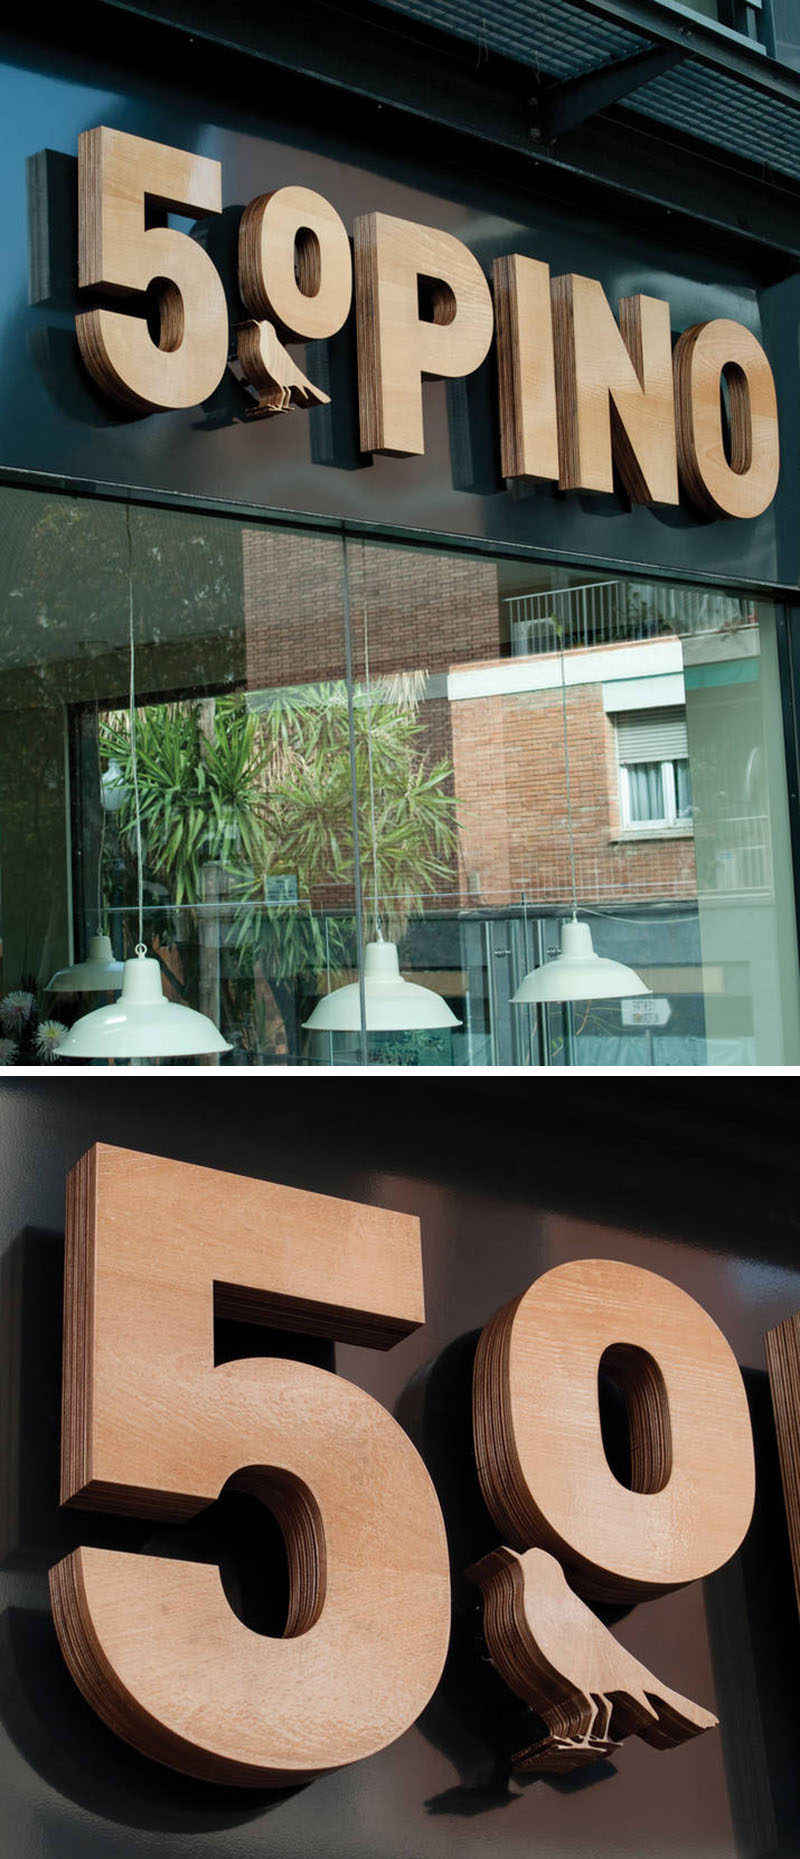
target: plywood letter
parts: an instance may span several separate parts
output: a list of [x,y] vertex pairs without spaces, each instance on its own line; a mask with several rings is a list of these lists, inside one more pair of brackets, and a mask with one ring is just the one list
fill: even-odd
[[[690,327],[679,339],[675,354],[675,375],[679,466],[685,490],[697,507],[706,514],[748,518],[760,515],[772,501],[778,484],[780,457],[777,403],[771,367],[758,340],[746,327],[725,318]],[[725,445],[721,392],[723,376],[728,388],[729,454]]]
[[288,186],[254,199],[244,210],[239,230],[239,282],[243,300],[254,319],[272,318],[283,336],[313,340],[327,339],[342,327],[349,313],[352,296],[352,265],[349,241],[344,223],[329,202],[315,191],[299,186]]
[[201,245],[183,233],[164,227],[145,228],[147,201],[184,213],[208,214],[221,212],[221,165],[216,161],[102,126],[79,137],[79,286],[100,287],[119,297],[145,292],[155,280],[161,281],[159,344],[151,339],[145,317],[97,307],[76,317],[77,340],[86,366],[102,390],[127,405],[144,410],[192,407],[211,396],[227,368],[228,316],[223,286],[213,263]]
[[549,267],[541,262],[515,254],[496,259],[493,269],[494,300],[497,331],[502,470],[504,478],[559,478],[558,432]]
[[[749,1413],[740,1371],[728,1343],[709,1315],[684,1291],[655,1273],[607,1260],[584,1260],[552,1269],[492,1319],[482,1334],[475,1367],[474,1422],[478,1469],[485,1500],[502,1535],[514,1548],[542,1547],[557,1557],[582,1595],[609,1603],[649,1597],[711,1573],[734,1553],[748,1529],[754,1498],[754,1461]],[[619,1482],[608,1465],[601,1430],[597,1380],[601,1365],[615,1379],[625,1398],[631,1442],[632,1489]]]
[[[488,283],[476,259],[463,243],[446,232],[381,214],[357,217],[354,228],[361,440],[362,450],[407,455],[424,453],[422,377],[463,377],[476,369],[488,353],[493,331],[493,311]],[[420,316],[420,280],[431,285],[432,321]]]
[[296,1782],[370,1754],[398,1737],[423,1709],[441,1675],[449,1633],[449,1569],[441,1511],[425,1466],[400,1426],[371,1396],[337,1376],[289,1359],[250,1359],[213,1366],[213,1308],[251,1320],[386,1347],[423,1321],[419,1228],[406,1216],[100,1145],[73,1169],[68,1188],[62,1497],[73,1505],[179,1520],[202,1510],[232,1476],[262,1497],[283,1524],[293,1588],[285,1638],[271,1639],[249,1631],[229,1609],[214,1566],[81,1547],[52,1570],[51,1591],[57,1632],[70,1670],[88,1700],[110,1726],[146,1754],[194,1776],[261,1787]]
[[797,1602],[800,1612],[800,1311],[768,1332],[765,1339],[767,1362],[778,1443],[779,1455]]
[[679,500],[677,471],[669,304],[656,298],[636,296],[620,300],[620,329],[598,280],[567,274],[552,281],[552,298],[555,336],[562,487],[613,492],[612,456],[629,499],[634,502],[677,504]]

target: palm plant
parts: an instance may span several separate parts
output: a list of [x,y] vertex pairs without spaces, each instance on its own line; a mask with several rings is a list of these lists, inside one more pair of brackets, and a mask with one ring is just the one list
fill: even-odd
[[[151,879],[165,880],[177,905],[195,905],[203,899],[203,870],[212,863],[263,867],[267,852],[264,818],[263,773],[266,759],[257,739],[257,719],[247,714],[239,698],[224,697],[214,704],[213,734],[206,738],[200,728],[200,705],[188,702],[147,706],[136,712],[136,740],[139,804],[145,862]],[[118,822],[132,856],[135,824],[130,732],[127,714],[118,714],[103,723],[100,738],[101,754],[116,761],[125,795]]]
[[[230,1010],[244,1026],[243,1039],[261,1053],[266,1038],[284,1052],[315,995],[320,967],[354,961],[353,919],[340,897],[353,885],[355,858],[347,686],[338,683],[280,691],[249,703],[241,696],[143,707],[137,714],[136,743],[144,864],[148,883],[162,886],[176,905],[198,907],[206,895],[206,874],[213,865],[221,875],[223,891],[233,905],[223,938],[236,963],[227,983]],[[455,802],[447,790],[453,771],[446,758],[429,765],[420,738],[418,678],[386,681],[357,696],[354,713],[360,846],[370,922],[383,912],[395,937],[452,870],[457,844]],[[118,817],[126,858],[133,859],[135,829],[128,717],[117,713],[101,726],[101,753],[116,760],[127,794]],[[269,906],[266,879],[289,874],[296,884],[297,902]],[[321,915],[318,899],[331,889],[339,894],[338,910]],[[167,912],[159,924],[162,941],[176,940]],[[370,757],[375,809],[370,806]]]
[[[448,791],[453,771],[447,757],[430,764],[423,750],[424,727],[418,716],[420,678],[382,680],[356,693],[354,709],[356,778],[360,846],[368,924],[382,914],[395,938],[403,933],[410,917],[421,912],[424,900],[452,875],[457,849],[456,801]],[[325,883],[353,884],[354,845],[347,691],[345,683],[277,693],[263,709],[262,736],[269,746],[268,821],[285,870],[302,872],[308,888]],[[371,760],[374,822],[370,784]]]

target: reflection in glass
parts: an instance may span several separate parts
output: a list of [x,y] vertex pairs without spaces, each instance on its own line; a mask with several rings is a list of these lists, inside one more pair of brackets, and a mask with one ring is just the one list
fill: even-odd
[[[223,1064],[566,1065],[796,1063],[800,1057],[796,936],[774,608],[741,595],[479,554],[364,541],[182,512],[133,507],[138,736],[145,872],[145,927],[169,996],[210,1015],[233,1045]],[[0,998],[29,994],[45,1020],[47,979],[85,957],[91,937],[108,929],[117,960],[131,955],[137,929],[129,739],[125,511],[121,505],[5,488],[0,496],[0,894],[2,942]],[[578,905],[598,953],[636,969],[652,998],[513,1007],[519,980],[556,952],[571,900],[561,696],[563,640]],[[460,1025],[371,1034],[315,1032],[305,1025],[322,996],[358,981],[364,946],[377,932],[397,947],[401,973],[443,999]],[[72,1020],[94,1002],[58,995],[58,1016]]]

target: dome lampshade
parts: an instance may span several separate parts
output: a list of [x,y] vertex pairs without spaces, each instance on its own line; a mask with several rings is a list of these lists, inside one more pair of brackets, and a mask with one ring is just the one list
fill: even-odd
[[230,1051],[229,1045],[210,1019],[197,1011],[167,1000],[163,992],[160,966],[155,959],[147,957],[143,943],[139,944],[134,958],[125,961],[121,995],[118,1000],[92,1012],[77,1021],[58,1048],[59,1059],[184,1057]]
[[[461,1024],[441,996],[432,989],[406,980],[400,975],[397,944],[380,940],[367,943],[365,951],[364,980],[367,1032],[420,1030],[449,1028]],[[314,1031],[349,1032],[361,1030],[361,1004],[359,983],[352,983],[336,989],[321,999],[304,1025]]]
[[636,971],[626,965],[598,955],[594,951],[590,927],[574,918],[562,922],[560,954],[553,960],[545,963],[526,974],[511,999],[515,1004],[528,1004],[626,998],[652,992]]

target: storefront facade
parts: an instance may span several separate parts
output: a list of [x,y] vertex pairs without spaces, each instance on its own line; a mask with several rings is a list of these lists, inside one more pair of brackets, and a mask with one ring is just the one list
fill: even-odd
[[[302,71],[300,23],[266,46],[243,23],[238,49],[213,43],[209,22],[136,23],[126,65],[103,60],[97,33],[71,48],[9,41],[4,78],[6,372],[0,402],[3,556],[0,788],[2,993],[41,989],[105,926],[120,959],[136,942],[136,869],[127,713],[132,619],[143,845],[144,927],[172,995],[212,1015],[233,1047],[225,1063],[464,1065],[790,1065],[800,1062],[791,598],[798,585],[797,290],[793,219],[735,229],[727,196],[712,221],[710,157],[663,141],[660,199],[634,169],[627,194],[556,137],[536,157],[467,131],[424,122],[423,55],[442,76],[444,52],[377,7],[313,39],[315,71]],[[632,488],[615,426],[615,478],[605,490],[579,468],[569,489],[542,454],[509,465],[509,335],[487,281],[509,254],[554,278],[595,279],[611,309],[638,295],[668,308],[672,336],[724,320],[765,357],[777,397],[780,461],[777,483],[754,516],[701,507],[686,486]],[[141,390],[115,391],[75,340],[75,320],[115,300],[78,283],[78,139],[104,124],[125,150],[187,151],[219,175],[220,205],[200,214],[173,196],[171,237],[205,264],[206,297],[224,293],[229,358],[196,403],[142,405]],[[237,255],[243,208],[268,192],[311,189],[356,245],[356,302],[329,336],[279,346],[292,405],[254,418],[264,387],[242,344],[241,325],[255,326]],[[476,361],[419,257],[420,298],[404,364],[422,439],[389,428],[365,447],[366,349],[372,341],[388,421],[386,303],[368,299],[363,230],[374,214],[440,254],[465,251],[485,284],[486,345]],[[398,945],[402,972],[447,1002],[450,1026],[318,1032],[306,1024],[324,994],[357,979],[376,932]],[[513,1002],[523,978],[554,954],[574,901],[599,953],[632,967],[651,994],[545,1007]],[[163,286],[126,297],[130,316],[170,353]],[[747,483],[765,446],[753,407],[743,457],[727,432],[729,478]],[[379,105],[365,64],[395,49],[394,99]],[[444,336],[454,322],[449,379],[427,379],[425,342]],[[328,278],[303,286],[301,240],[297,290],[324,308]],[[733,352],[720,422],[736,425]],[[444,100],[465,113],[461,59]],[[148,206],[142,239],[168,216]],[[547,328],[527,353],[547,356]]]

